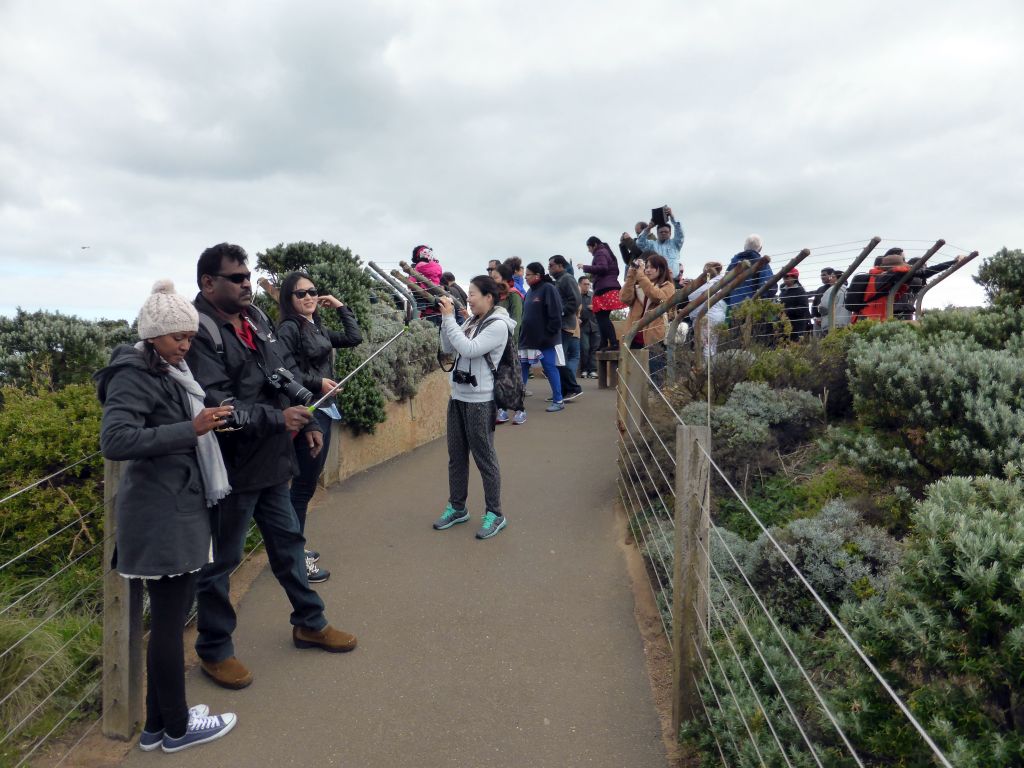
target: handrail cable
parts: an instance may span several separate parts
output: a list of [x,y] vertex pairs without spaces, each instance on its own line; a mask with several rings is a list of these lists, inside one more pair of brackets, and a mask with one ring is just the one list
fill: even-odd
[[[648,542],[647,535],[639,521],[640,515],[637,511],[638,507],[644,515],[644,519],[653,538],[654,530],[640,500],[639,494],[634,484],[633,491],[636,496],[636,504],[634,505],[632,497],[630,499],[632,510],[633,518],[638,521],[638,527],[646,550],[650,553],[652,549]],[[675,590],[671,580],[671,570],[658,550],[653,549],[664,570],[669,587]],[[665,584],[655,567],[654,571],[661,593],[666,592]],[[670,618],[675,619],[671,602],[665,602]],[[667,636],[671,647],[671,634],[666,626]]]
[[640,412],[663,448],[666,456],[671,462],[674,468],[678,465],[673,454],[662,439],[656,428],[645,409],[642,408],[640,403],[630,388],[624,384],[623,388],[627,391]]
[[60,768],[68,758],[80,745],[96,728],[103,721],[103,711],[94,721],[90,727],[74,742],[61,758],[52,768]]
[[84,551],[76,558],[62,568],[45,579],[23,595],[18,598],[12,603],[0,610],[0,617],[59,576],[95,550],[102,546],[116,534],[111,533],[88,549]]
[[7,733],[0,737],[0,745],[2,745],[15,733],[23,726],[54,696],[69,682],[88,664],[92,662],[102,654],[102,647],[90,654],[58,685],[53,688],[46,697],[39,701],[33,709],[18,723],[10,729]]
[[[670,648],[672,647],[671,634],[670,629],[658,604],[659,591],[664,593],[664,587],[661,583],[660,577],[657,573],[657,569],[654,569],[659,586],[657,590],[650,579],[647,580],[653,596],[655,600],[655,604],[658,614],[658,616],[664,630],[666,639]],[[630,511],[634,509],[632,497],[629,497],[629,511],[635,517],[637,513]],[[620,498],[625,498],[627,495],[624,488],[620,488]],[[646,539],[641,529],[640,533],[646,548]]]
[[877,668],[802,573],[761,520],[728,479],[722,470],[702,445],[698,443],[698,447],[757,524],[761,530],[783,558],[804,586],[811,594],[833,624],[852,647],[860,658],[893,701],[932,750],[934,754],[946,768],[953,768],[952,764]]
[[[718,711],[723,713],[726,711],[719,696],[708,666],[703,654],[699,652],[694,655],[700,663],[708,682],[708,686],[715,699]],[[724,722],[726,732],[728,735],[736,754],[742,753],[728,720]],[[699,684],[697,685],[698,697],[703,701],[703,696],[700,692]],[[695,678],[695,674],[691,671],[691,675]]]
[[746,621],[741,610],[733,598],[726,582],[715,565],[708,550],[698,536],[697,541],[708,560],[710,566],[732,607],[734,613],[739,621],[763,665],[768,675],[779,694],[802,737],[807,745],[815,762],[820,768],[824,767],[815,749],[802,724],[767,660],[761,650],[759,642],[755,638]]
[[99,449],[93,453],[59,470],[1,499],[0,500],[0,505],[42,484],[79,465],[92,459],[100,454]]
[[[698,571],[696,575],[699,585],[708,597],[708,604],[735,659],[753,697],[764,716],[764,720],[770,731],[780,751],[784,760],[789,768],[793,768],[792,763],[772,722],[768,715],[768,710],[756,690],[738,651],[730,636],[729,632],[718,608],[710,598],[710,584],[704,580]],[[775,679],[769,668],[769,675],[774,683]],[[815,753],[815,759],[820,767],[821,765]],[[799,731],[803,734],[803,730],[798,724]],[[804,733],[805,742],[808,739]],[[754,642],[752,635],[750,640]],[[808,746],[812,746],[808,740]]]
[[[750,738],[750,742],[763,768],[767,768],[764,758],[759,748],[745,714],[733,687],[715,647],[708,629],[702,620],[695,623],[702,629],[707,642],[707,646],[711,651],[722,673],[722,678],[735,704],[737,712]],[[696,601],[696,595],[691,595],[691,603],[699,615],[700,611]]]
[[719,753],[722,765],[728,768],[728,764],[725,758],[724,752],[718,739],[713,729],[709,711],[702,695],[699,694],[699,682],[691,669],[690,675],[694,685],[694,690],[698,691],[697,698],[705,715],[705,718],[708,724],[708,731],[714,740]]
[[[647,535],[642,526],[640,519],[640,513],[635,510],[641,505],[634,505],[633,497],[629,497],[631,513],[636,523],[638,529],[645,549],[649,552],[651,551],[650,545],[648,544]],[[667,592],[666,586],[656,568],[654,567],[655,578],[658,583],[659,592],[663,594]],[[670,647],[672,647],[671,632],[663,617],[662,618],[663,627],[666,632],[666,638]],[[666,601],[666,608],[669,614],[670,619],[674,620],[673,610],[670,602]],[[671,581],[666,570],[666,579],[669,583],[671,589]],[[665,567],[664,560],[661,567]],[[652,586],[652,591],[654,591],[653,583]],[[654,593],[657,599],[658,594]],[[661,612],[659,607],[659,617]]]
[[39,739],[31,749],[14,768],[22,768],[32,756],[56,731],[86,700],[96,692],[103,682],[103,677],[95,683],[96,684],[79,699],[79,700],[46,734]]
[[79,518],[69,523],[57,531],[23,551],[0,566],[0,572],[9,566],[26,555],[45,544],[70,528],[80,523],[104,507],[98,504],[95,508],[79,516]]
[[[642,433],[641,436],[653,461],[658,468],[666,485],[672,489],[672,484],[668,479],[660,465],[657,459],[654,455],[649,443],[644,439]],[[670,509],[655,482],[654,487],[655,493],[658,495],[659,499],[666,510]],[[639,459],[640,455],[639,447],[629,430],[627,428],[626,432],[629,436]],[[641,459],[641,466],[650,473],[649,466]],[[635,419],[631,419],[635,425],[637,423]]]
[[70,645],[89,628],[96,624],[100,616],[95,616],[80,628],[81,629],[48,657],[34,670],[30,673],[14,688],[5,695],[0,701],[0,707],[33,678],[48,664]]
[[792,660],[815,696],[825,714],[859,766],[864,767],[853,746],[807,671],[791,646],[758,592],[750,581],[732,550],[728,545],[717,526],[711,526],[711,529],[716,535],[768,620]]
[[25,635],[11,645],[0,654],[0,661],[4,658],[53,618],[61,612],[76,602],[76,600],[92,588],[95,584],[103,579],[110,570],[90,582],[72,598],[61,606],[57,608]]

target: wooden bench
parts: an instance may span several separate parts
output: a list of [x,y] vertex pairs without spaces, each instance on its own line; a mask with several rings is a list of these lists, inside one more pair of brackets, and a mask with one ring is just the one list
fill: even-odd
[[598,389],[617,388],[618,375],[619,350],[613,351],[600,351],[595,354],[595,358],[597,362],[598,374]]

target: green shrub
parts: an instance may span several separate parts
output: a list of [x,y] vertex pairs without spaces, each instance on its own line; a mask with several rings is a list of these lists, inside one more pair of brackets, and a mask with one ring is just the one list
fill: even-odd
[[1017,306],[1001,306],[993,308],[957,308],[924,313],[920,322],[921,334],[935,344],[943,339],[950,340],[957,338],[967,341],[972,341],[981,347],[989,349],[1005,349],[1012,339],[1019,338],[1024,331],[1024,308]]
[[[901,464],[910,456],[932,480],[947,474],[997,474],[1004,464],[1024,456],[1021,439],[1024,434],[1024,360],[1011,353],[981,348],[977,343],[960,340],[945,341],[933,347],[911,328],[894,339],[869,338],[856,342],[850,352],[850,384],[858,417],[864,425],[898,437],[900,451],[892,457]],[[884,324],[907,328],[901,322]]]
[[136,336],[127,322],[106,320],[90,321],[58,313],[42,312],[27,313],[19,309],[14,318],[0,317],[0,386],[13,386],[32,391],[56,390],[72,384],[88,383],[93,372],[106,364],[111,349],[118,344],[136,340]]
[[983,262],[974,281],[983,286],[990,302],[995,306],[1019,308],[1024,301],[1024,252],[1019,249],[1010,250],[1005,247]]
[[[869,600],[857,610],[859,640],[955,765],[971,768],[1024,765],[1024,605],[1020,598],[1024,585],[1024,491],[1019,465],[1008,468],[1008,479],[949,477],[931,485],[913,516],[913,530],[905,545],[904,568],[892,579],[888,591]],[[894,764],[923,767],[934,765],[904,718],[895,715],[875,686],[866,684],[852,695],[864,708],[859,728],[876,753]]]
[[[787,449],[807,438],[821,413],[821,403],[809,393],[791,389],[773,390],[763,383],[745,382],[736,385],[724,406],[712,406],[711,421],[713,439],[712,454],[717,464],[736,478],[742,474],[741,470],[752,465],[775,465],[774,455],[776,451]],[[707,425],[707,405],[700,403],[692,403],[681,410],[680,415],[686,424]]]
[[[56,392],[43,390],[34,395],[13,387],[2,388],[4,406],[0,411],[0,434],[4,447],[0,457],[0,495],[6,496],[97,451],[101,409],[92,385],[74,384]],[[4,562],[73,522],[80,522],[10,567],[14,572],[28,574],[49,574],[55,563],[66,563],[103,539],[102,485],[104,460],[98,455],[47,482],[4,503],[2,510],[3,534],[0,538],[0,563]],[[98,551],[82,563],[98,564],[100,559]]]

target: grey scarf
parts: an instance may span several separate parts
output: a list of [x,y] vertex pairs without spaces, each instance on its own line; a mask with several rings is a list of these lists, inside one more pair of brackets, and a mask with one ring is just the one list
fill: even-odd
[[[213,506],[230,494],[231,488],[217,438],[211,431],[198,437],[196,452],[205,491],[207,506]],[[188,392],[193,418],[201,412],[205,406],[205,393],[193,376],[187,364],[183,361],[177,366],[168,364],[168,375]],[[142,350],[144,342],[139,342],[135,348]]]

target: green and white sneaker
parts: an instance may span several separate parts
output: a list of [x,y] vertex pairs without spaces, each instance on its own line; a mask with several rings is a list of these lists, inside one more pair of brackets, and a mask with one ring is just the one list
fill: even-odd
[[467,509],[459,510],[455,509],[449,502],[441,515],[433,524],[434,530],[445,530],[456,524],[463,523],[469,521],[470,517]]
[[476,534],[476,538],[482,540],[492,537],[502,530],[507,525],[507,520],[505,516],[496,514],[490,511],[486,511],[480,528]]

